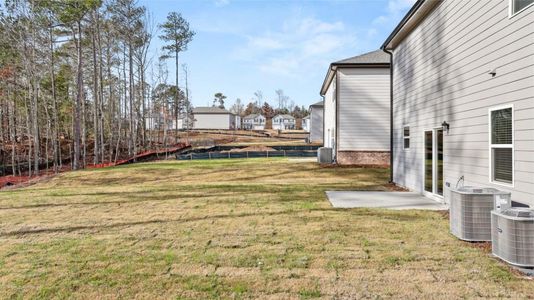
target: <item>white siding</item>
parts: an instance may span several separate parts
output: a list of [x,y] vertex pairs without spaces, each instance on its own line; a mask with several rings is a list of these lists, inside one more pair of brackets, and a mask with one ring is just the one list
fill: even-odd
[[284,130],[295,129],[296,122],[295,121],[297,120],[290,118],[284,118],[283,116],[277,115],[272,120],[272,129],[277,130]]
[[334,77],[326,92],[324,96],[324,119],[323,117],[324,125],[324,135],[323,142],[325,147],[335,148],[335,122],[336,116],[335,93],[335,84],[336,78]]
[[235,120],[235,123],[234,128],[237,129],[242,129],[242,118],[240,116],[236,115],[234,116]]
[[231,129],[232,119],[231,121],[232,114],[198,114],[198,113],[194,115],[195,120],[194,125],[194,129]]
[[323,126],[324,108],[322,107],[316,106],[311,108],[309,123],[310,137],[310,141],[313,142],[318,142],[322,143],[323,141]]
[[338,143],[339,151],[358,151],[365,150],[390,151],[390,73],[389,68],[341,68],[337,70],[338,82]]
[[307,131],[305,132],[310,132],[310,119],[302,119],[302,130]]
[[[450,132],[444,136],[444,181],[454,187],[461,176],[465,176],[465,185],[488,186],[511,191],[513,200],[534,206],[534,6],[510,18],[507,0],[465,1],[444,0],[394,51],[394,180],[399,184],[417,191],[423,191],[423,131],[438,126],[445,120],[450,124]],[[491,107],[513,104],[515,117],[515,180],[513,188],[492,184],[489,179],[489,122],[488,111]],[[405,151],[402,146],[402,128],[405,124],[411,127],[411,148]],[[496,68],[497,74],[493,79],[488,71]],[[449,193],[446,189],[445,202]]]

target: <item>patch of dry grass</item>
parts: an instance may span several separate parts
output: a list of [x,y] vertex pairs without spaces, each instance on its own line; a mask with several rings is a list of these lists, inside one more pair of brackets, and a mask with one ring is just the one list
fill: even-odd
[[322,168],[311,162],[282,159],[252,159],[181,162],[170,161],[67,173],[25,189],[0,192],[0,298],[176,298],[180,299],[207,298],[251,298],[286,299],[383,297],[420,298],[532,297],[532,282],[518,277],[488,253],[452,238],[448,231],[448,222],[439,213],[423,211],[393,211],[364,209],[342,210],[330,208],[323,191],[330,189],[385,190],[388,171],[384,169]]

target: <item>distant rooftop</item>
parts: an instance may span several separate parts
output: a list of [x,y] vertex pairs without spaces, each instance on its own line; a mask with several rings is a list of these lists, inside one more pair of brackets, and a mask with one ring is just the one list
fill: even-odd
[[337,68],[390,68],[391,58],[388,54],[381,50],[376,50],[371,52],[370,52],[331,63],[329,67],[324,81],[320,91],[320,95],[324,96],[328,87],[332,81],[336,72],[337,72]]
[[259,114],[251,114],[246,116],[242,119],[253,119],[259,116],[262,116]]
[[310,107],[314,106],[316,107],[320,107],[318,106],[323,107],[324,105],[324,101],[321,100],[321,101],[315,103],[311,105],[310,106]]
[[338,61],[333,63],[334,65],[343,64],[390,64],[390,56],[382,50],[377,50],[370,52],[366,53],[356,56]]
[[284,119],[296,119],[292,116],[287,114],[278,114],[280,115],[276,115],[275,118],[278,117],[282,117]]
[[228,110],[219,108],[220,107],[195,107],[193,110],[193,114],[231,114]]

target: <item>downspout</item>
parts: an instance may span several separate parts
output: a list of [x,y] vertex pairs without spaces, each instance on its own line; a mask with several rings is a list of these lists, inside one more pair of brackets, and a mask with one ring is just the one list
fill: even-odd
[[339,104],[339,83],[337,71],[338,70],[336,67],[335,74],[335,109],[334,107],[335,115],[335,129],[333,133],[334,135],[334,145],[333,145],[335,148],[333,152],[334,156],[333,161],[336,165],[338,163],[339,139],[339,128],[338,124],[339,116],[339,108],[338,110]]
[[394,136],[393,134],[394,128],[393,117],[394,119],[393,106],[393,73],[394,69],[393,60],[393,52],[389,51],[384,47],[381,49],[386,53],[390,55],[390,183],[394,183]]
[[322,95],[323,104],[322,109],[322,126],[323,130],[322,135],[323,145],[321,146],[325,147],[325,126],[326,128],[325,123],[325,106],[326,100],[325,102],[325,97],[326,96]]

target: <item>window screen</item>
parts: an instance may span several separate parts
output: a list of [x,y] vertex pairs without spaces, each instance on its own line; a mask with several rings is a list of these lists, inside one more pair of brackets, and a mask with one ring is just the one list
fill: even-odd
[[409,149],[410,147],[410,128],[409,126],[405,126],[403,130],[404,150],[405,149]]
[[534,0],[512,0],[512,10],[513,14],[514,14],[520,11],[530,5],[534,3]]
[[493,180],[496,181],[511,184],[513,183],[513,152],[512,148],[494,148],[493,151]]
[[514,167],[513,154],[513,112],[512,107],[508,108],[491,111],[490,115],[491,119],[490,129],[491,135],[491,149],[492,181],[509,184],[513,184],[513,171]]
[[498,110],[491,112],[492,131],[492,144],[500,144],[498,145],[507,144],[512,144],[512,111],[511,107],[506,109]]

